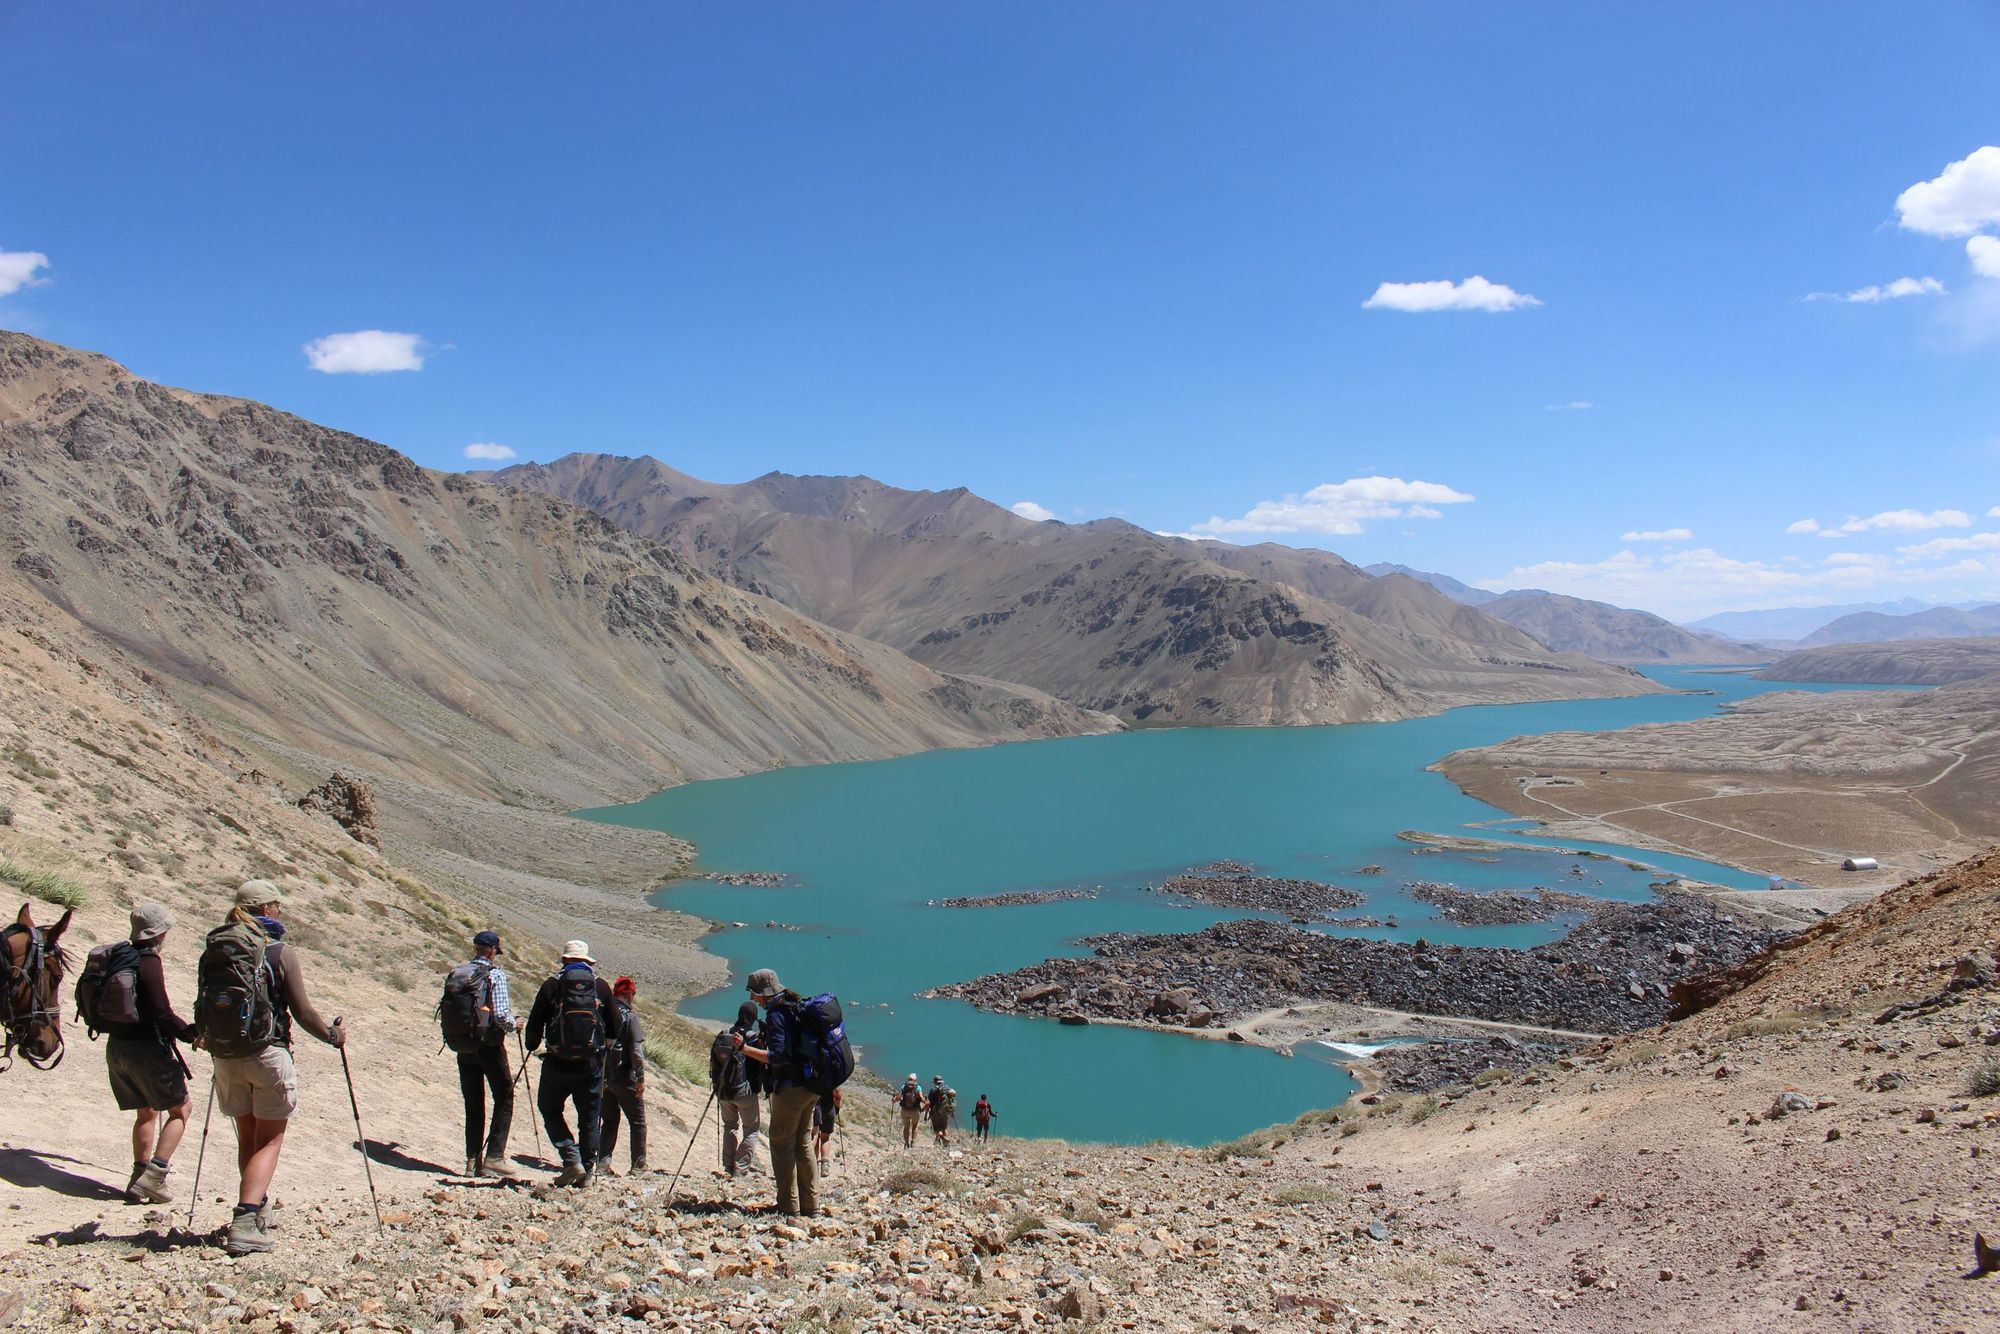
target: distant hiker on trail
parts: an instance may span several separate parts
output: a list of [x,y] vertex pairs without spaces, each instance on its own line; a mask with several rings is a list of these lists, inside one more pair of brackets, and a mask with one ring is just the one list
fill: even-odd
[[761,1108],[758,1093],[763,1081],[763,1067],[745,1056],[736,1039],[748,1041],[759,1025],[756,1003],[747,1001],[741,1005],[735,1025],[717,1033],[711,1048],[710,1078],[723,1129],[721,1142],[722,1170],[733,1176],[756,1173],[756,1146],[761,1127]]
[[285,896],[275,883],[253,878],[238,887],[231,912],[221,926],[210,932],[199,962],[195,1020],[203,1047],[212,1055],[215,1102],[236,1125],[240,1179],[237,1204],[223,1244],[228,1254],[242,1255],[274,1249],[268,1196],[290,1118],[297,1108],[297,1077],[291,1049],[293,1020],[327,1045],[343,1047],[348,1039],[341,1017],[324,1022],[306,994],[303,961],[282,942],[285,926],[279,919]]
[[[521,1027],[523,1021],[512,1012],[507,973],[494,962],[504,951],[498,933],[482,929],[472,939],[473,958],[448,973],[438,1011],[444,1043],[455,1052],[465,1114],[466,1176],[518,1180],[518,1175],[507,1165],[506,1152],[514,1106],[513,1081],[506,1044],[509,1035]],[[490,1089],[492,1104],[490,1129],[487,1114],[487,1095]]]
[[820,1172],[825,1173],[830,1170],[830,1145],[837,1131],[842,1104],[842,1092],[837,1088],[821,1096],[815,1107],[813,1117],[813,1145]]
[[975,1104],[973,1111],[975,1119],[976,1137],[980,1142],[990,1139],[990,1123],[997,1115],[986,1095],[982,1093]]
[[617,1175],[611,1163],[617,1143],[621,1114],[630,1124],[629,1172],[636,1175],[647,1170],[647,1126],[644,1102],[645,1081],[644,1041],[640,1018],[632,1003],[636,996],[636,983],[631,977],[621,976],[613,983],[614,1011],[605,1057],[604,1095],[598,1154],[599,1168],[609,1175]]
[[133,1170],[124,1193],[131,1203],[167,1203],[174,1197],[165,1184],[173,1154],[184,1136],[191,1110],[186,1067],[175,1042],[194,1040],[198,1029],[172,1010],[159,951],[176,918],[165,905],[147,901],[131,911],[129,940],[92,948],[77,987],[77,1009],[92,1034],[107,1033],[106,1068],[118,1109],[133,1112]]
[[915,1073],[911,1073],[895,1096],[896,1103],[901,1113],[902,1140],[904,1148],[914,1148],[916,1141],[920,1120],[927,1101]]
[[838,1002],[829,994],[808,1000],[783,988],[774,970],[762,969],[749,975],[749,994],[765,1009],[761,1048],[749,1045],[741,1034],[734,1035],[734,1043],[746,1056],[765,1065],[772,1096],[770,1122],[771,1154],[779,1213],[789,1215],[817,1215],[815,1162],[810,1142],[813,1113],[821,1093],[831,1091],[851,1070],[851,1055],[840,1020]]
[[927,1097],[926,1104],[929,1110],[935,1145],[941,1147],[949,1147],[948,1131],[956,1110],[955,1101],[955,1091],[944,1085],[942,1075],[934,1076],[934,1083]]
[[[552,1147],[558,1150],[563,1166],[555,1185],[588,1185],[598,1154],[606,1042],[617,1039],[629,1047],[631,1031],[614,1031],[615,999],[609,983],[596,976],[586,941],[570,940],[563,947],[559,971],[542,984],[530,1012],[525,1039],[530,1052],[549,1041],[537,1101]],[[566,1108],[574,1101],[579,1126],[573,1134],[566,1119]],[[628,1065],[635,1063],[640,1054],[628,1049],[621,1058]]]

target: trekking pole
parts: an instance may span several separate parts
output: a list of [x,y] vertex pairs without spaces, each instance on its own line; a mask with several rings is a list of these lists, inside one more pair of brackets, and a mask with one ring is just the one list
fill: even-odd
[[[343,1040],[339,1048],[342,1065],[357,1131],[359,1146],[364,1163],[364,1170],[378,1229],[378,1235],[383,1234],[384,1230],[379,1204],[372,1178],[372,1166],[369,1159],[366,1136],[361,1123],[351,1070]],[[341,1020],[335,1019],[335,1027],[339,1026]]]
[[712,1088],[709,1097],[702,1110],[680,1164],[677,1168],[670,1186],[666,1202],[670,1206],[673,1202],[678,1183],[699,1134],[709,1108],[715,1100],[715,1093]]
[[199,1198],[199,1183],[215,1098],[215,1083],[212,1076],[195,1171],[190,1193],[187,1230],[192,1231],[195,1213]]
[[521,1056],[521,1075],[526,1077],[529,1099],[528,1117],[534,1138],[537,1159],[545,1161],[539,1133],[538,1111],[535,1105],[535,1095],[529,1061],[529,1055],[521,1031],[518,1027],[515,1031]]

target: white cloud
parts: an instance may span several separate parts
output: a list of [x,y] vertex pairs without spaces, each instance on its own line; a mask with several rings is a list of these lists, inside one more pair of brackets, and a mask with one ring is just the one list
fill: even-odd
[[1692,539],[1694,535],[1691,529],[1684,527],[1669,528],[1671,529],[1629,531],[1621,535],[1620,541],[1627,542],[1683,541]]
[[1988,510],[1985,517],[1992,518],[2000,518],[2000,506],[1996,506]]
[[1787,535],[1802,535],[1816,533],[1821,529],[1815,518],[1805,518],[1789,524],[1785,530]]
[[1593,410],[1598,406],[1594,402],[1585,400],[1578,400],[1565,403],[1545,405],[1544,411],[1572,411]]
[[467,444],[462,452],[467,459],[499,462],[511,460],[517,457],[516,451],[511,447],[503,444],[488,442],[477,442]]
[[2000,221],[2000,146],[1983,146],[1959,161],[1949,164],[1938,177],[1911,186],[1898,197],[1896,206],[1903,228],[1937,236],[1968,236]]
[[1362,306],[1367,309],[1385,309],[1417,313],[1460,310],[1500,312],[1543,305],[1539,299],[1476,275],[1457,283],[1441,280],[1406,283],[1383,282]]
[[2000,532],[1985,532],[1963,537],[1936,538],[1922,543],[1897,547],[1897,553],[1907,559],[1920,559],[1948,552],[1961,551],[2000,550]]
[[2000,238],[1986,235],[1975,235],[1966,242],[1967,255],[1975,272],[1984,277],[2000,278]]
[[1922,278],[1902,277],[1884,285],[1871,285],[1844,293],[1818,292],[1808,294],[1806,300],[1835,300],[1850,303],[1874,304],[1919,295],[1943,295],[1946,290],[1942,283],[1933,277],[1926,276]]
[[303,349],[313,369],[328,374],[356,373],[363,374],[421,370],[429,349],[419,334],[366,330],[331,334],[305,344]]
[[1963,511],[1948,509],[1925,512],[1905,508],[1864,517],[1850,516],[1840,525],[1819,530],[1818,535],[1824,539],[1872,531],[1912,532],[1951,527],[1969,527],[1973,520]]
[[1968,558],[1942,565],[1857,553],[1836,553],[1820,562],[1742,560],[1703,547],[1642,555],[1626,549],[1595,562],[1550,561],[1514,568],[1504,578],[1481,580],[1477,586],[1495,591],[1537,585],[1571,595],[1640,607],[1681,620],[1720,610],[1769,605],[1772,598],[1798,599],[1928,585],[1946,597],[1984,597],[2000,591],[2000,559],[1986,562]]
[[1240,518],[1213,517],[1193,526],[1193,533],[1210,536],[1231,533],[1286,533],[1359,534],[1365,521],[1396,518],[1439,518],[1443,513],[1435,506],[1468,503],[1475,497],[1439,483],[1374,476],[1321,485],[1301,495],[1287,495],[1280,500],[1260,502]]
[[1023,518],[1036,522],[1044,522],[1057,518],[1054,512],[1043,506],[1030,500],[1023,500],[1010,507],[1013,513]]
[[47,268],[50,263],[46,254],[39,252],[11,252],[0,249],[0,296],[9,296],[27,286],[38,285],[48,280],[35,277],[37,270]]

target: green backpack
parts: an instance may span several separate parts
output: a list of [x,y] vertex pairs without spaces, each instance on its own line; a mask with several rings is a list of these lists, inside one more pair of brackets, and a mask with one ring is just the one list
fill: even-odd
[[239,1058],[253,1056],[280,1042],[280,1020],[273,993],[277,982],[266,952],[271,939],[257,923],[233,920],[210,932],[198,964],[198,985],[194,1019],[205,1047],[216,1058]]

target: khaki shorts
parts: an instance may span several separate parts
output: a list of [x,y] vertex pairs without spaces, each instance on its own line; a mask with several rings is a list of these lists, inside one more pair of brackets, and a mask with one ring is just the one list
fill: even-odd
[[232,1117],[254,1116],[261,1121],[287,1120],[297,1109],[297,1080],[291,1052],[286,1047],[274,1045],[251,1057],[215,1059],[213,1063],[217,1104],[225,1115]]

